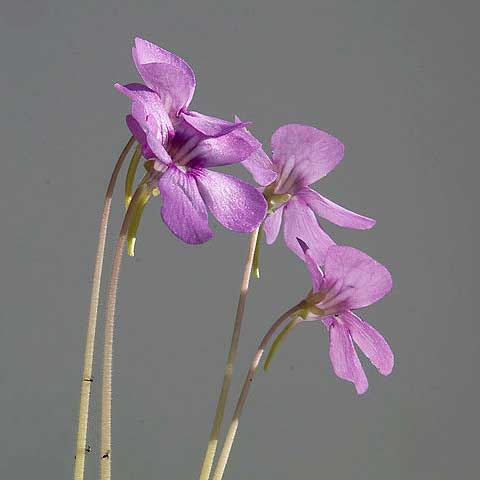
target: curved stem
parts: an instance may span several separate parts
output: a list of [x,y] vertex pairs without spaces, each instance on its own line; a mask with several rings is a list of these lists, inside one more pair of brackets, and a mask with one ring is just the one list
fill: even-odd
[[112,374],[113,340],[116,300],[120,270],[129,226],[132,216],[136,209],[136,205],[138,200],[144,193],[147,188],[147,184],[142,184],[137,189],[127,210],[121,227],[115,251],[108,290],[107,306],[104,337],[103,369],[102,380],[101,428],[101,474],[100,476],[101,480],[110,480],[111,476],[111,422]]
[[230,387],[240,334],[242,321],[244,314],[255,251],[259,233],[259,227],[252,232],[245,265],[234,325],[233,333],[225,367],[223,381],[217,405],[214,419],[200,475],[200,480],[208,480],[211,472],[216,450],[218,443],[218,439]]
[[92,370],[94,351],[94,345],[97,319],[98,313],[99,295],[107,233],[113,193],[119,172],[127,155],[135,141],[133,137],[131,137],[122,151],[114,167],[106,192],[101,217],[93,278],[89,313],[85,346],[83,372],[81,386],[80,401],[74,470],[74,480],[84,480],[85,457],[87,448],[86,440],[87,436],[89,409],[89,404],[92,382]]
[[238,427],[239,419],[246,401],[247,396],[256,371],[267,344],[277,329],[305,304],[303,300],[291,308],[278,318],[265,335],[259,345],[251,364],[241,391],[227,435],[217,464],[213,476],[213,480],[221,480],[223,476],[224,472],[236,434]]

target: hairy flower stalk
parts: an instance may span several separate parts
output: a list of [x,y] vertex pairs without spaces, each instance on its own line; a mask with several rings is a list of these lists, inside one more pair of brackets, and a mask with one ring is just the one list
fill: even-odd
[[135,142],[133,135],[127,143],[121,153],[114,167],[106,192],[101,216],[94,270],[86,338],[84,357],[83,373],[81,385],[80,402],[78,421],[77,440],[74,468],[74,480],[83,480],[84,476],[85,461],[85,457],[87,449],[87,436],[89,409],[89,403],[92,381],[92,372],[96,326],[98,313],[99,296],[107,232],[111,207],[113,193],[119,172],[128,153]]
[[232,336],[229,350],[225,367],[223,381],[208,444],[203,463],[200,476],[200,480],[208,480],[210,476],[217,447],[219,435],[232,378],[234,366],[238,349],[238,345],[245,308],[256,248],[258,243],[259,227],[251,235],[250,243],[244,270]]
[[150,187],[147,182],[142,182],[135,192],[127,210],[121,227],[116,246],[108,290],[108,295],[105,328],[103,362],[102,389],[101,422],[101,480],[110,480],[111,476],[111,419],[112,379],[113,340],[116,300],[120,270],[128,232],[131,221],[137,209],[138,203],[144,196]]
[[287,320],[304,307],[305,301],[303,300],[288,310],[276,320],[261,341],[253,358],[239,397],[236,406],[218,462],[213,475],[213,480],[221,480],[223,476],[224,472],[236,434],[238,428],[239,420],[241,414],[247,398],[251,384],[265,349],[268,343],[278,328]]

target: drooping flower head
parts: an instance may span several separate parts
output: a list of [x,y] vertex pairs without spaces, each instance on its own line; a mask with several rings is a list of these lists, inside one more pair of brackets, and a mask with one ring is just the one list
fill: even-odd
[[[270,213],[264,223],[267,244],[271,244],[276,240],[283,220],[285,242],[290,249],[303,259],[304,254],[297,241],[297,237],[306,241],[322,265],[327,251],[334,243],[318,224],[315,214],[340,226],[358,229],[369,229],[376,223],[373,219],[357,214],[338,205],[313,190],[309,186],[325,176],[342,160],[345,148],[339,140],[327,133],[310,126],[295,124],[287,124],[276,130],[271,138],[272,159],[269,165],[262,156],[259,161],[255,156],[242,164],[249,170],[260,185],[266,186],[264,193],[269,202]],[[267,174],[268,170],[276,175],[276,180],[269,185]]]
[[128,127],[141,146],[143,156],[154,161],[149,183],[158,187],[162,198],[161,216],[164,222],[175,235],[186,243],[197,244],[208,241],[214,235],[209,226],[207,207],[222,225],[237,232],[250,232],[258,226],[265,216],[267,205],[263,196],[251,185],[230,175],[210,170],[213,167],[241,162],[251,156],[260,147],[260,143],[245,133],[246,123],[227,121],[188,110],[196,85],[194,73],[188,64],[181,58],[147,41],[137,38],[132,52],[136,67],[145,84],[114,85],[132,100],[131,114],[126,119]]
[[382,375],[390,375],[394,365],[394,356],[388,344],[379,332],[351,311],[371,305],[385,296],[392,289],[392,279],[388,270],[381,264],[362,252],[352,247],[332,245],[327,251],[323,272],[313,251],[309,249],[305,243],[299,240],[299,245],[305,255],[305,261],[312,279],[312,291],[306,298],[307,307],[303,317],[304,321],[322,321],[328,330],[330,338],[330,358],[337,377],[353,382],[359,395],[368,389],[368,382],[354,346],[354,342],[378,370]]

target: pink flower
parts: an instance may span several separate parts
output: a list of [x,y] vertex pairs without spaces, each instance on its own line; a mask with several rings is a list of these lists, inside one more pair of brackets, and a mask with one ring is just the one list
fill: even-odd
[[353,382],[359,395],[363,393],[369,388],[367,379],[354,347],[355,343],[382,375],[390,375],[394,365],[394,356],[388,344],[379,332],[351,311],[373,304],[385,296],[392,289],[392,277],[385,267],[364,253],[352,247],[340,246],[332,246],[327,251],[323,272],[313,252],[299,239],[299,247],[304,251],[306,264],[311,276],[313,288],[306,300],[307,306],[304,321],[321,320],[328,329],[330,338],[330,358],[337,377]]
[[231,122],[187,110],[194,93],[196,83],[193,71],[183,59],[147,41],[137,38],[132,52],[136,67],[145,84],[114,85],[132,101],[131,114],[127,116],[127,125],[142,148],[143,157],[155,160],[151,183],[156,182],[162,197],[161,217],[172,233],[186,243],[197,244],[208,241],[213,235],[208,222],[208,208],[222,225],[237,232],[251,232],[263,221],[267,207],[264,196],[251,185],[235,177],[211,170],[211,168],[241,162],[253,154],[260,146],[258,141],[246,136],[244,129],[247,123]]
[[[344,146],[339,140],[327,133],[310,126],[295,124],[287,124],[276,130],[271,138],[272,160],[267,159],[258,151],[243,163],[260,185],[266,186],[264,193],[270,205],[270,213],[264,223],[267,244],[271,244],[276,240],[283,220],[285,242],[290,249],[303,259],[304,255],[297,241],[297,237],[303,239],[315,253],[317,259],[323,263],[328,248],[336,243],[323,231],[316,219],[316,214],[340,226],[358,229],[368,229],[374,226],[375,220],[355,213],[336,204],[313,190],[308,186],[330,173],[343,158]],[[276,181],[269,184],[268,172],[276,176]]]

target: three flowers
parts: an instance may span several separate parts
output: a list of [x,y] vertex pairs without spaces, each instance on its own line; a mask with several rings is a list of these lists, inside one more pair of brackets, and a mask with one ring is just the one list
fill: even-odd
[[[351,247],[338,246],[319,224],[317,216],[343,227],[366,230],[374,226],[374,220],[341,207],[309,187],[328,174],[342,159],[345,147],[338,139],[327,133],[310,126],[295,124],[284,125],[273,133],[271,141],[271,158],[265,153],[260,142],[247,130],[249,124],[237,118],[232,122],[188,110],[196,85],[194,73],[183,59],[147,41],[137,38],[132,52],[135,64],[144,84],[135,83],[124,85],[116,84],[116,88],[131,100],[131,112],[126,118],[127,125],[140,147],[148,169],[143,183],[150,192],[158,192],[161,199],[161,217],[171,232],[187,244],[202,244],[214,236],[209,224],[208,211],[225,227],[236,232],[251,232],[258,228],[265,233],[267,244],[276,241],[282,225],[285,243],[306,265],[312,278],[312,290],[298,316],[303,321],[319,320],[327,327],[330,338],[330,357],[335,372],[340,378],[353,382],[358,393],[365,393],[368,383],[354,346],[358,346],[383,375],[388,375],[393,369],[393,354],[385,339],[370,325],[354,314],[351,310],[368,306],[385,296],[392,287],[391,277],[386,268],[362,252]],[[214,170],[218,166],[230,165],[241,162],[257,183],[257,188],[233,176]]]

